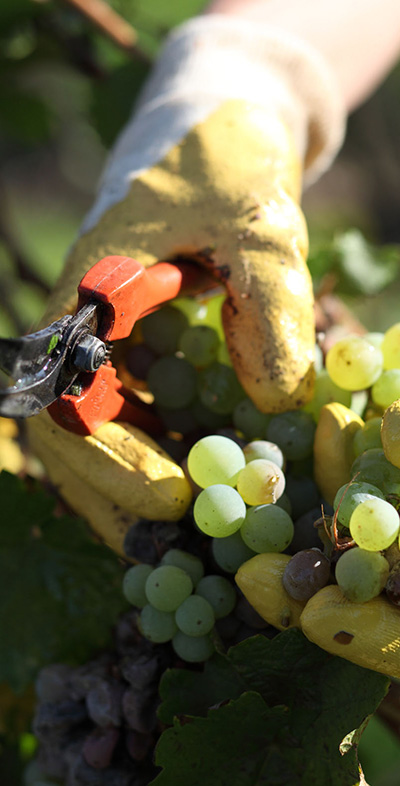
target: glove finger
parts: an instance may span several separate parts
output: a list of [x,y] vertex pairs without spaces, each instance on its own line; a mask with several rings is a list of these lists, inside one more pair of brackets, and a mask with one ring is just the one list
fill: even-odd
[[[44,411],[30,421],[29,427],[33,448],[49,469],[53,455],[57,456],[80,481],[111,502],[131,514],[151,519],[180,520],[190,503],[192,495],[190,487],[182,470],[153,440],[140,430],[129,424],[110,422],[102,426],[90,437],[78,436],[57,426]],[[77,499],[75,503],[71,492],[73,506],[81,508],[81,502]]]
[[348,601],[343,595],[339,587],[335,585],[328,585],[322,589],[308,601],[300,620],[302,630],[309,640],[334,655],[338,655],[359,665],[396,678],[400,677],[399,624],[400,618],[400,611],[392,605],[381,595],[363,604]]

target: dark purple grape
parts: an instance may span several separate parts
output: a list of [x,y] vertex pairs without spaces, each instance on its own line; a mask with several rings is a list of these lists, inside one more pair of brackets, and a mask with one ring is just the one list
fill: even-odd
[[35,687],[37,699],[42,703],[49,702],[57,702],[70,698],[70,692],[69,679],[72,673],[72,668],[65,664],[52,664],[42,668],[36,680]]
[[152,690],[140,691],[132,687],[125,690],[122,702],[124,718],[132,730],[142,733],[149,733],[155,729],[157,722],[156,710],[158,703],[158,699],[156,693]]
[[88,735],[83,745],[82,752],[84,758],[87,764],[96,769],[104,769],[110,765],[114,751],[119,739],[120,733],[118,729],[111,728],[98,728]]
[[59,739],[64,736],[67,731],[83,722],[87,717],[86,709],[83,703],[79,703],[71,700],[66,700],[56,703],[49,703],[39,704],[36,711],[33,723],[33,730],[38,739],[45,743],[50,739]]
[[157,357],[156,353],[144,344],[138,344],[131,347],[126,354],[125,361],[128,371],[137,379],[142,380],[146,380],[149,371],[151,366],[155,361]]
[[112,660],[109,655],[104,655],[97,659],[89,662],[81,666],[76,667],[71,673],[69,681],[71,698],[77,701],[85,698],[88,692],[101,680],[109,677],[112,664]]
[[399,563],[393,567],[390,573],[385,587],[387,596],[389,600],[392,604],[396,606],[400,606],[400,568]]
[[152,656],[144,653],[139,655],[125,657],[120,665],[120,670],[125,680],[131,684],[135,688],[141,690],[148,688],[157,678],[159,670],[159,662],[157,656]]
[[314,548],[301,551],[294,555],[288,563],[282,577],[283,585],[285,589],[291,597],[297,600],[307,600],[328,583],[330,576],[330,562],[319,549]]
[[121,721],[121,716],[122,710],[121,705],[123,689],[122,684],[116,681],[99,680],[95,686],[88,693],[86,699],[87,712],[95,724],[102,727],[113,726],[119,726]]

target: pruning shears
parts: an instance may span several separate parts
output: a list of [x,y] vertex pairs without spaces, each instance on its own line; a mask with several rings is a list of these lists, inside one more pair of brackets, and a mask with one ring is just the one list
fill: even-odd
[[15,384],[0,391],[0,415],[5,417],[24,418],[35,415],[45,408],[59,425],[77,434],[90,435],[105,422],[118,418],[136,424],[153,435],[161,431],[160,421],[152,408],[121,383],[109,358],[113,342],[129,336],[136,321],[150,313],[185,290],[194,291],[205,274],[195,263],[161,262],[147,269],[129,256],[108,256],[96,263],[83,277],[78,287],[78,302],[75,315],[66,315],[40,331],[18,338],[0,339],[0,368],[14,380]]

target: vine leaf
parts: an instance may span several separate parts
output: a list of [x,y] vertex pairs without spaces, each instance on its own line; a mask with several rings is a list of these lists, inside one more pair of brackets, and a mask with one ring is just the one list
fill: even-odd
[[20,692],[34,679],[39,669],[46,664],[57,661],[81,662],[108,643],[111,627],[119,613],[126,608],[121,590],[122,570],[115,556],[105,547],[94,542],[90,537],[83,521],[69,516],[56,517],[54,513],[55,499],[47,496],[40,487],[31,492],[20,479],[4,471],[0,475],[0,501],[2,513],[0,523],[0,626],[2,633],[0,640],[0,682],[8,682],[14,691]]
[[157,747],[156,763],[164,769],[153,782],[155,786],[181,786],[185,781],[193,786],[224,786],[233,783],[237,786],[287,786],[355,786],[360,780],[357,753],[358,735],[354,733],[374,711],[387,691],[388,681],[386,677],[330,655],[309,642],[300,631],[293,629],[281,633],[271,640],[259,635],[231,648],[227,656],[217,655],[207,663],[202,673],[186,670],[171,670],[164,675],[160,687],[162,701],[159,712],[162,722],[174,724],[164,732]]

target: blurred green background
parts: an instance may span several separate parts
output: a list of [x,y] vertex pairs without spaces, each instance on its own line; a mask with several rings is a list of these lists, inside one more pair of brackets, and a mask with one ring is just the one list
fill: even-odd
[[[125,50],[74,8],[71,0],[0,0],[0,336],[10,336],[33,330],[42,313],[44,304],[86,210],[90,207],[108,150],[131,111],[135,97],[168,30],[205,7],[204,0],[112,0],[109,4],[138,32],[136,45]],[[400,69],[396,68],[372,98],[350,118],[346,142],[332,169],[304,194],[304,208],[309,227],[311,248],[310,263],[317,290],[327,288],[338,292],[369,330],[384,330],[399,319],[400,207]],[[370,786],[399,786],[400,742],[377,717],[373,719],[363,736],[359,754]],[[23,763],[32,753],[34,742],[29,734],[21,735],[21,725],[0,728],[0,781],[3,786],[19,786]]]

